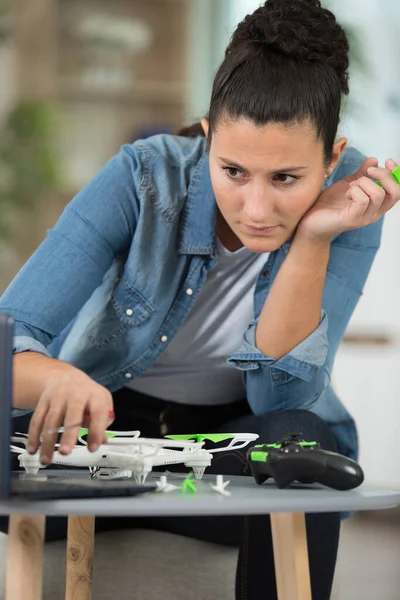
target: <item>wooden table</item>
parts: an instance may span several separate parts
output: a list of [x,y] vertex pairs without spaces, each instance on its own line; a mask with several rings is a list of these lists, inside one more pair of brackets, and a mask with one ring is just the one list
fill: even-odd
[[68,515],[67,563],[66,568],[66,600],[91,600],[93,559],[94,555],[94,525],[96,516],[193,516],[271,514],[271,521],[278,595],[279,600],[311,600],[311,594],[305,522],[305,513],[387,509],[400,506],[400,492],[363,486],[351,491],[343,492],[326,489],[321,486],[308,487],[302,486],[279,490],[271,482],[258,487],[250,477],[230,477],[230,497],[222,497],[212,490],[208,484],[215,481],[215,476],[205,475],[202,481],[197,484],[197,494],[184,495],[180,492],[146,494],[132,498],[38,501],[12,499],[0,502],[0,514],[10,514],[7,566],[6,600],[42,600],[44,534],[45,530],[45,515]]

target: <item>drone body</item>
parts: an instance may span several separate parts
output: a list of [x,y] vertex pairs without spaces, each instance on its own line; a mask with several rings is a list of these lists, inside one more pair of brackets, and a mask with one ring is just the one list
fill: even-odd
[[[242,448],[258,438],[257,434],[242,433],[228,434],[198,434],[179,436],[168,436],[168,438],[146,438],[140,437],[140,431],[122,432],[107,431],[108,443],[101,445],[97,451],[89,452],[84,437],[88,431],[81,429],[79,437],[80,445],[75,446],[69,455],[64,455],[57,451],[53,453],[52,464],[71,467],[88,467],[92,478],[111,479],[120,479],[133,477],[139,484],[144,484],[148,475],[154,467],[176,464],[183,464],[192,470],[195,477],[201,479],[206,468],[210,466],[214,453],[232,449]],[[40,456],[39,452],[32,455],[27,452],[26,447],[27,437],[20,434],[12,439],[11,451],[18,454],[20,466],[29,474],[37,474],[45,465],[40,464]],[[230,440],[229,444],[225,447],[208,450],[203,447],[206,439],[215,442]],[[21,444],[21,447],[14,444]]]

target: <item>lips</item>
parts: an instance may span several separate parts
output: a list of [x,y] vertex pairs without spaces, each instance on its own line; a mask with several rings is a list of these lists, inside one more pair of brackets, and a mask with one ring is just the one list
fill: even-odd
[[272,229],[276,228],[276,226],[257,227],[255,227],[250,225],[246,225],[246,227],[259,231],[269,230]]
[[246,230],[251,233],[257,235],[271,233],[276,230],[279,227],[277,226],[255,227],[250,225],[244,224],[243,224]]

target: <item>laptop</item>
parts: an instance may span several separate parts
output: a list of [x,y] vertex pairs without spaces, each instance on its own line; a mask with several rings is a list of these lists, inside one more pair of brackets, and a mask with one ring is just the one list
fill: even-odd
[[26,474],[22,471],[12,471],[12,454],[10,449],[12,426],[12,375],[14,322],[12,317],[6,313],[0,313],[0,408],[1,412],[0,423],[0,498],[5,499],[16,496],[35,499],[58,499],[133,496],[155,490],[157,486],[152,484],[140,485],[132,479],[122,480],[108,480],[90,479],[89,471],[85,469],[62,469],[52,470],[48,467],[41,469],[38,476]]

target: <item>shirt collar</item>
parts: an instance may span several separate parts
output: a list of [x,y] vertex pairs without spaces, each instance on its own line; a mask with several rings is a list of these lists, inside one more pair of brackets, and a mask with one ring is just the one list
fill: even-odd
[[188,196],[185,205],[182,220],[180,244],[179,245],[179,252],[183,254],[196,254],[211,255],[216,254],[216,202],[211,181],[210,175],[208,154],[204,153],[197,165],[192,176],[188,191]]

